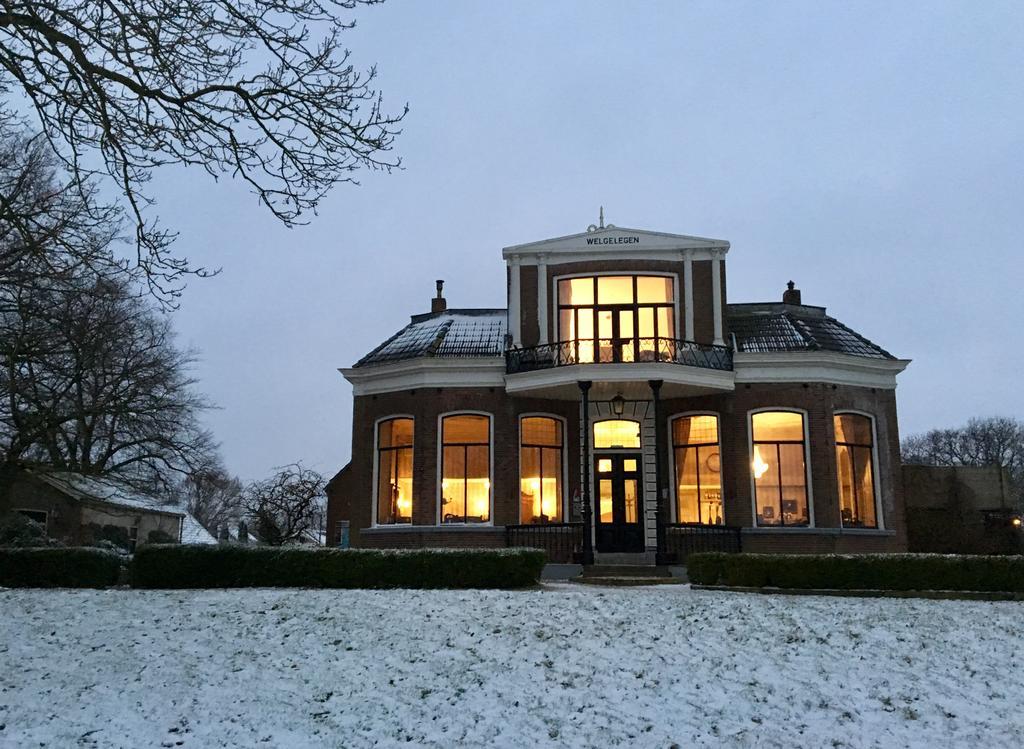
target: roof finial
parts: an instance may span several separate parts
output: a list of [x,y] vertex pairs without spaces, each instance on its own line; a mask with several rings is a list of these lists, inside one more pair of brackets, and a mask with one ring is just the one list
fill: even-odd
[[599,228],[601,229],[605,228],[604,221],[603,208],[602,204],[599,211]]

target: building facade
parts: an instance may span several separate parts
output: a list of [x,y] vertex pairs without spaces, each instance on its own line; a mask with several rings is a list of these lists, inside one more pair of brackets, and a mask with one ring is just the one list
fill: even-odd
[[408,325],[342,373],[354,388],[352,460],[328,485],[330,542],[373,547],[542,545],[555,557],[634,554],[669,562],[698,547],[789,552],[872,552],[905,550],[895,379],[907,364],[836,320],[822,307],[805,305],[791,282],[778,303],[727,303],[727,241],[606,226],[602,223],[579,234],[504,248],[508,296],[504,309],[448,309],[440,283],[429,313],[413,315]]

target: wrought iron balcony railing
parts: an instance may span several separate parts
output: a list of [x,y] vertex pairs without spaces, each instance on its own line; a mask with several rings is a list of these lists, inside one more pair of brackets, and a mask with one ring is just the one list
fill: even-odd
[[506,351],[506,371],[510,374],[529,372],[568,365],[602,363],[669,363],[709,369],[729,371],[733,369],[732,350],[728,347],[667,338],[632,338],[628,339],[593,339],[565,341],[524,348],[511,348]]

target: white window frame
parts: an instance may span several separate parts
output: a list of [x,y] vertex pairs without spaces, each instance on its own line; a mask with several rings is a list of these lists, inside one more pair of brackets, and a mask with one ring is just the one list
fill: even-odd
[[541,412],[528,412],[519,414],[518,421],[517,446],[517,482],[516,486],[517,500],[517,516],[520,524],[523,524],[521,487],[522,477],[522,423],[524,419],[541,417],[554,419],[562,423],[561,471],[562,485],[561,512],[562,518],[561,522],[567,522],[569,508],[568,499],[568,463],[567,456],[568,442],[567,419],[556,414]]
[[722,496],[723,518],[726,510],[725,481],[725,462],[723,458],[722,439],[722,418],[719,412],[703,410],[676,413],[669,417],[667,424],[668,437],[666,443],[669,450],[669,469],[672,488],[671,494],[672,500],[671,516],[672,522],[679,523],[678,510],[678,489],[676,479],[675,448],[673,436],[673,425],[676,419],[693,416],[716,416],[720,467],[720,478],[722,489]]
[[[833,411],[833,459],[836,463],[837,487],[837,502],[839,502],[839,527],[847,530],[882,531],[886,529],[881,504],[881,479],[879,468],[877,420],[874,414],[860,410],[847,408]],[[835,416],[850,414],[865,417],[869,419],[871,426],[872,447],[871,445],[872,461],[873,489],[876,515],[876,528],[847,528],[843,525],[841,511],[841,498],[838,493],[838,463],[835,458],[835,449],[838,445],[835,435]]]
[[[437,421],[436,500],[435,524],[439,527],[494,527],[494,424],[495,418],[493,413],[483,411],[462,409],[438,414]],[[484,416],[488,418],[489,476],[488,503],[489,501],[488,520],[482,523],[442,523],[442,479],[444,458],[443,451],[443,422],[446,417],[468,415]]]
[[[413,477],[415,482],[416,441],[415,437],[416,421],[414,416],[410,414],[392,414],[377,418],[374,423],[372,450],[372,485],[371,528],[399,528],[408,527],[415,524],[413,520],[408,524],[402,523],[378,524],[378,488],[379,466],[379,427],[383,422],[395,419],[411,419],[413,423]],[[413,512],[415,512],[416,502],[415,492],[412,494]]]
[[[811,439],[809,414],[806,409],[788,406],[771,406],[753,409],[747,412],[747,435],[748,439],[747,468],[750,478],[751,506],[752,511],[751,526],[755,528],[784,531],[804,530],[816,528],[810,450]],[[756,483],[752,467],[754,442],[753,437],[753,415],[766,412],[787,412],[801,414],[803,421],[803,439],[809,525],[803,526],[757,525]]]

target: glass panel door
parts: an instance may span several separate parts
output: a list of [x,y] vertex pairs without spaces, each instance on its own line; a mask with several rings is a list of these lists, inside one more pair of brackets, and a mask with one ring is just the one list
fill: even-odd
[[642,516],[641,457],[639,453],[603,455],[595,459],[595,468],[597,493],[596,536],[598,550],[610,552],[642,552],[644,547]]

